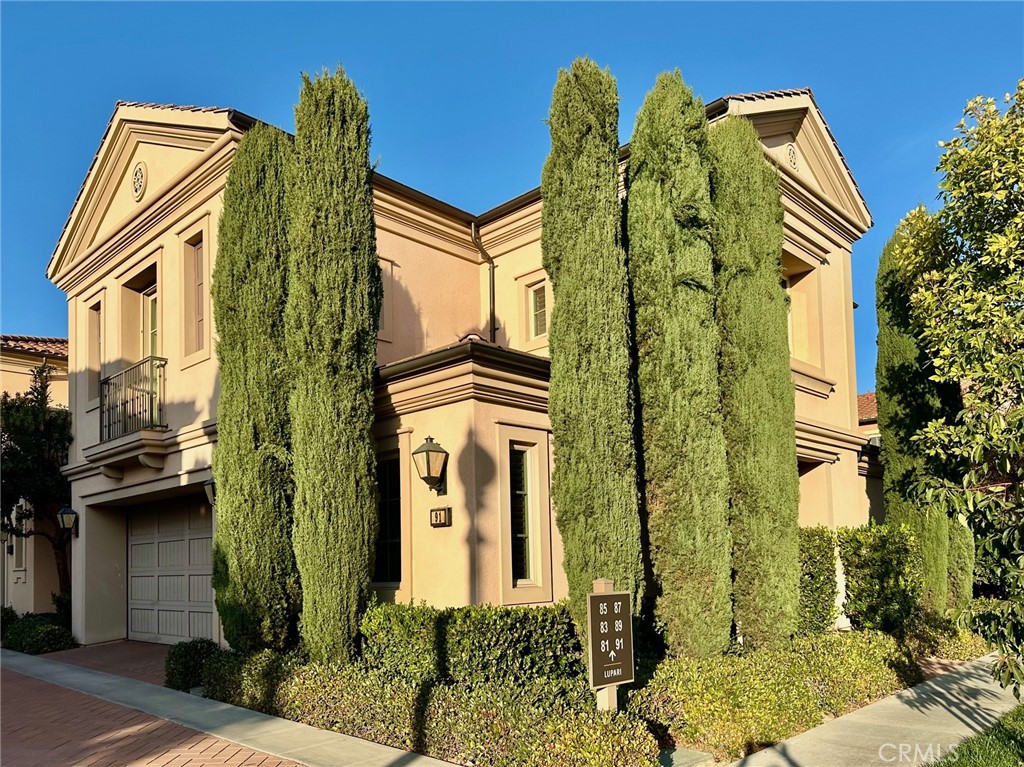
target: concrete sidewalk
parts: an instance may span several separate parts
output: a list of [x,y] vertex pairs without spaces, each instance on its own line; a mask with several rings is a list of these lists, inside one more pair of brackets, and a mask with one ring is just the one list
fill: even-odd
[[2,649],[0,653],[0,667],[129,708],[260,751],[313,767],[450,767],[449,763],[337,733],[330,732],[120,676]]
[[829,722],[734,763],[732,767],[881,767],[885,765],[908,767],[936,761],[965,738],[991,727],[999,718],[1019,704],[1012,694],[993,681],[989,671],[991,657],[978,660]]

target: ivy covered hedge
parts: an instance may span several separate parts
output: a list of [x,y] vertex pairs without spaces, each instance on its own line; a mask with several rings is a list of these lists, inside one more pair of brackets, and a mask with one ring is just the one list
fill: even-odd
[[734,759],[822,723],[825,715],[837,716],[922,680],[921,672],[905,648],[886,635],[872,631],[799,638],[783,649],[768,649],[704,660],[673,658],[662,663],[651,682],[631,695],[629,708],[641,717],[664,724],[666,743],[710,752],[720,759]]

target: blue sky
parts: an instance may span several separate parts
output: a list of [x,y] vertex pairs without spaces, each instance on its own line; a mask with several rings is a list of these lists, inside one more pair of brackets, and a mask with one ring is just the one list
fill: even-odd
[[637,110],[658,73],[676,67],[705,102],[729,93],[811,86],[867,200],[876,225],[854,248],[853,267],[859,391],[873,389],[875,355],[874,280],[879,251],[904,213],[919,203],[935,206],[937,142],[951,136],[967,99],[979,94],[1002,97],[1024,73],[1024,3],[651,3],[252,4],[246,3],[1,3],[0,14],[0,331],[57,336],[67,333],[64,295],[45,280],[45,268],[117,99],[233,107],[291,131],[301,72],[342,64],[370,102],[374,156],[384,174],[471,212],[481,212],[537,185],[549,142],[545,119],[557,70],[579,55],[589,55],[616,75],[620,94],[620,139],[628,142]]

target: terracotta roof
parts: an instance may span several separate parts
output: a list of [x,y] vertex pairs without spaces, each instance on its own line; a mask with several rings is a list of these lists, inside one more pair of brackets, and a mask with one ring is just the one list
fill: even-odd
[[147,102],[141,102],[118,100],[115,104],[115,112],[118,107],[135,107],[170,110],[197,112],[222,113],[234,111],[228,108],[212,106],[178,105],[174,104]]
[[814,97],[810,88],[787,89],[783,89],[737,94],[722,96],[722,100],[739,100],[752,101],[801,95],[808,95]]
[[66,338],[54,337],[43,337],[23,335],[0,335],[0,350],[13,351],[41,355],[47,357],[66,359],[68,355],[68,342]]
[[858,419],[860,424],[873,423],[877,422],[877,403],[875,391],[858,395],[857,406],[858,404]]

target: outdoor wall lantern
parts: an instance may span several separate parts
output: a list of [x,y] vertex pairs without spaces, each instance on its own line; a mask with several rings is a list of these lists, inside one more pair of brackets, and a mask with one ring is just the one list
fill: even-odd
[[412,455],[419,477],[432,489],[441,494],[444,489],[445,470],[448,457],[448,453],[438,444],[434,442],[432,436],[427,436],[423,444],[414,451]]
[[58,524],[62,530],[69,534],[73,533],[74,537],[78,538],[78,513],[69,507],[63,507],[57,514]]
[[211,507],[214,506],[216,493],[215,481],[212,477],[203,483],[203,488]]
[[0,543],[4,544],[7,554],[13,554],[14,545],[8,542],[10,538],[10,532],[6,529],[2,529],[4,530],[0,530]]

